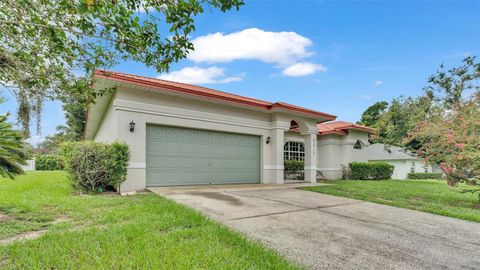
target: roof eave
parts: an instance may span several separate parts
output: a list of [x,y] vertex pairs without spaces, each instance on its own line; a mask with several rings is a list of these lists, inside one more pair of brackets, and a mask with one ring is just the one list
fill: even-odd
[[246,100],[232,98],[232,97],[217,95],[210,93],[201,92],[186,88],[166,84],[162,84],[159,82],[153,82],[127,76],[123,76],[114,72],[110,73],[108,71],[96,70],[95,75],[97,78],[110,80],[134,85],[138,86],[171,91],[178,93],[197,97],[229,103],[234,103],[264,110],[268,112],[284,111],[289,112],[294,112],[310,118],[317,118],[317,122],[323,122],[335,120],[336,116],[329,114],[296,106],[290,104],[278,102],[274,103],[270,103],[258,100],[258,103]]

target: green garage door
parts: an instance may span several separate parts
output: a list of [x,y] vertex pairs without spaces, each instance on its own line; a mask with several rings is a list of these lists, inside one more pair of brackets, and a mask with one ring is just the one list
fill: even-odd
[[260,183],[260,137],[256,136],[221,132],[174,127],[148,125],[147,130],[146,155],[146,172],[147,186],[193,185],[206,184],[256,183]]

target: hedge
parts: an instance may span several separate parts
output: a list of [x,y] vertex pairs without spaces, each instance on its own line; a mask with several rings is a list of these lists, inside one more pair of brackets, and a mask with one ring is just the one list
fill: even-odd
[[110,189],[118,190],[120,184],[126,180],[126,175],[129,156],[129,150],[127,145],[122,143],[117,143],[107,144],[88,141],[81,142],[72,142],[61,145],[61,153],[65,161],[66,169],[69,173],[73,186],[78,190],[88,192],[101,192]]
[[303,171],[304,169],[304,161],[289,160],[285,160],[284,163],[284,170],[288,172],[294,172]]
[[442,173],[409,173],[408,175],[408,179],[442,179]]
[[35,159],[35,170],[44,171],[63,170],[64,168],[64,164],[63,160],[60,156],[54,155],[37,155]]
[[394,166],[389,164],[385,162],[353,162],[349,164],[350,172],[350,179],[361,180],[381,180],[390,179],[392,175],[394,170]]

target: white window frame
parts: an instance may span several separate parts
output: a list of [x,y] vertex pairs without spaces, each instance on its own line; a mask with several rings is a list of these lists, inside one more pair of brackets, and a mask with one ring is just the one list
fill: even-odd
[[286,141],[284,145],[284,160],[291,160],[304,161],[305,159],[305,146],[303,142],[295,141]]

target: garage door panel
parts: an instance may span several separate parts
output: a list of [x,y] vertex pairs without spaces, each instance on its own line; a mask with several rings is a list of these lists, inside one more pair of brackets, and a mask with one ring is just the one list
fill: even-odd
[[[252,170],[252,167],[256,172],[258,166],[256,157],[252,156],[248,158],[235,156],[222,156],[220,159],[218,156],[210,155],[188,155],[174,154],[170,155],[166,154],[167,155],[148,155],[149,164],[156,164],[153,166],[149,166],[149,169],[162,168],[176,168],[180,167],[184,169],[188,168],[205,169],[213,170],[216,169],[223,169],[225,170],[234,169],[235,171]],[[237,166],[242,163],[242,167]]]
[[148,125],[147,130],[147,185],[154,186],[209,184],[238,183],[258,183],[260,179],[260,137],[256,136],[174,127]]

